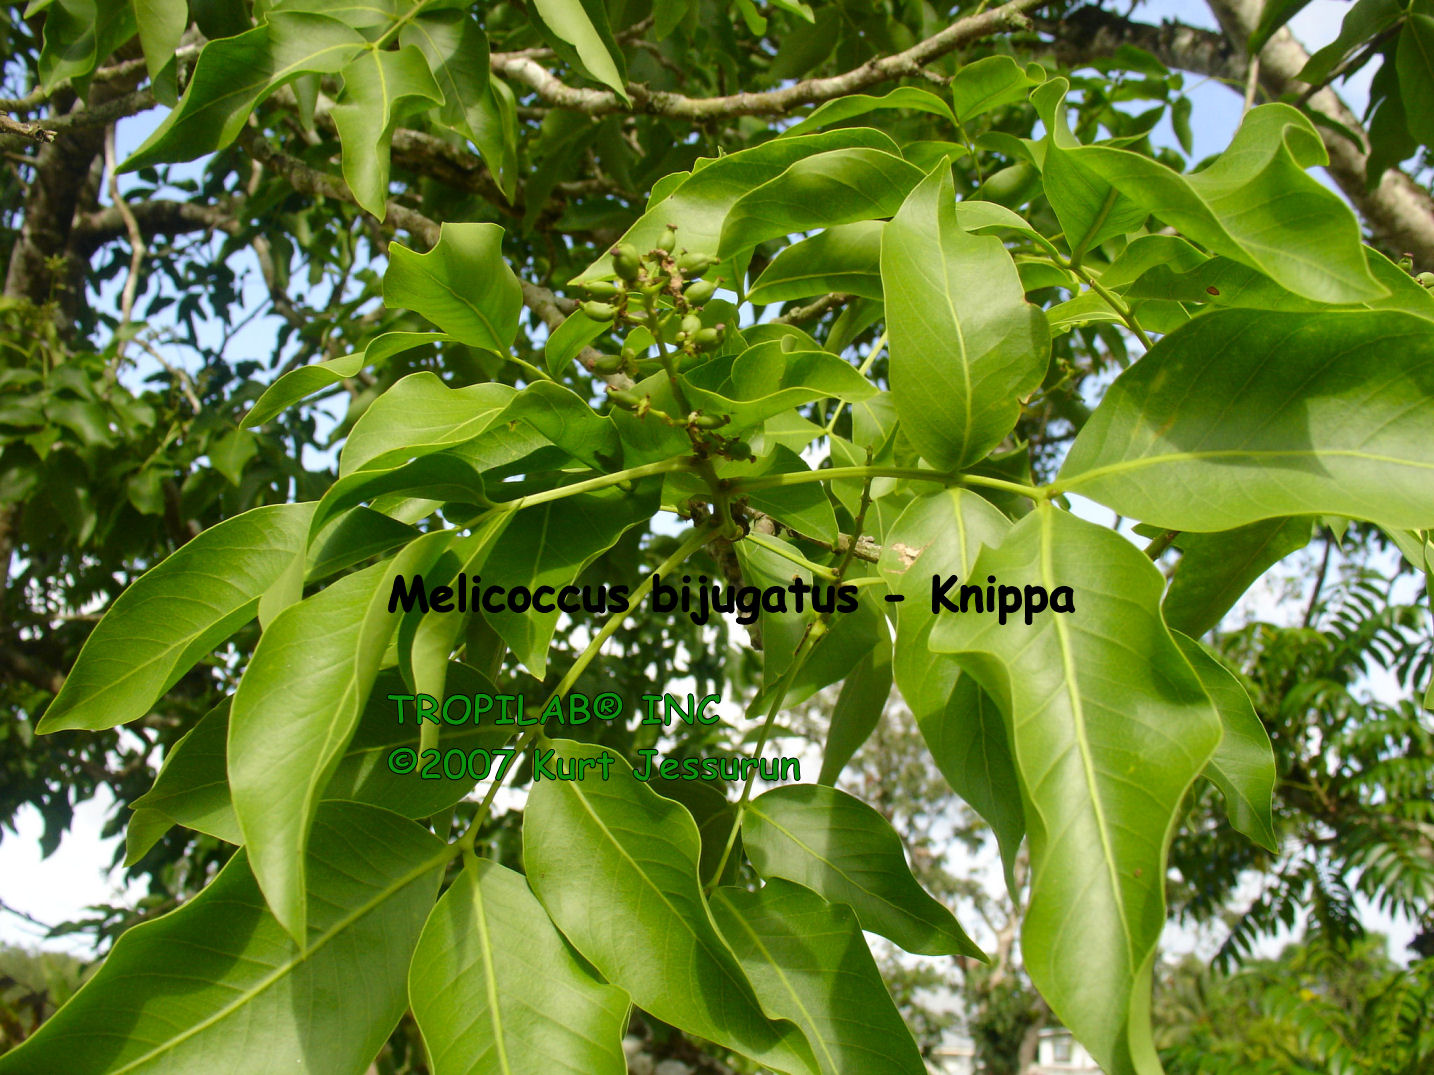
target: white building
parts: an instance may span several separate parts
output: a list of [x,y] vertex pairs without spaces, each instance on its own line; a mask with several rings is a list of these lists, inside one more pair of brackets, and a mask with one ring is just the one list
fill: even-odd
[[[1022,1075],[1101,1075],[1102,1070],[1066,1028],[1056,1027],[1040,1031],[1035,1062]],[[954,1036],[946,1040],[927,1064],[933,1075],[981,1075],[976,1063],[974,1044],[963,1036]]]

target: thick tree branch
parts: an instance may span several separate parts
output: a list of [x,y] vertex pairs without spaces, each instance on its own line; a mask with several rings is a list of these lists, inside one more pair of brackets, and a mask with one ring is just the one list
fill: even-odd
[[549,104],[595,115],[615,113],[644,113],[694,121],[749,115],[780,115],[800,106],[859,92],[885,81],[919,74],[924,66],[963,46],[997,32],[1025,25],[1025,14],[1043,6],[1049,0],[1011,0],[997,8],[957,20],[954,24],[900,53],[872,60],[840,75],[802,80],[789,86],[763,92],[747,92],[709,98],[693,98],[678,94],[654,91],[633,82],[628,85],[631,106],[610,91],[576,88],[568,85],[530,57],[515,53],[494,53],[489,60],[494,73],[525,84]]
[[[194,231],[213,229],[236,233],[239,226],[231,210],[223,206],[156,199],[131,203],[130,210],[142,234],[147,236],[183,234]],[[126,224],[120,211],[115,205],[77,216],[72,234],[71,249],[78,256],[87,257],[106,242],[126,234]]]
[[1235,46],[1222,34],[1176,22],[1167,22],[1157,25],[1139,23],[1099,7],[1084,7],[1059,20],[1037,18],[1032,22],[1042,34],[1051,38],[1056,63],[1067,69],[1082,67],[1094,60],[1114,57],[1123,46],[1134,46],[1152,54],[1168,67],[1202,75],[1232,84],[1243,84],[1249,60],[1244,49]]
[[0,111],[0,135],[10,135],[38,143],[49,143],[54,141],[56,134],[52,128],[36,123],[21,122],[12,119],[4,113]]

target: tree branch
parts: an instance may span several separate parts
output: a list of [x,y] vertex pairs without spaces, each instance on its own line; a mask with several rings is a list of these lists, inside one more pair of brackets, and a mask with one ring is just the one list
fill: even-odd
[[802,80],[782,88],[761,92],[747,92],[709,98],[693,98],[673,93],[654,91],[634,82],[627,85],[631,106],[610,91],[571,87],[534,60],[519,53],[492,53],[489,64],[495,73],[525,84],[547,103],[593,115],[617,113],[643,113],[693,121],[748,115],[781,115],[803,105],[817,103],[861,91],[885,81],[919,74],[924,66],[961,47],[997,32],[1026,25],[1026,13],[1042,7],[1049,0],[1011,0],[1000,7],[964,18],[902,52],[876,59],[840,75]]

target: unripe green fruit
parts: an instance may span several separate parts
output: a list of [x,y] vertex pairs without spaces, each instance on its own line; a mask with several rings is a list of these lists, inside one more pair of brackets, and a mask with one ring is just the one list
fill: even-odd
[[1425,271],[1416,275],[1415,280],[1420,284],[1426,288],[1434,288],[1434,272]]
[[700,317],[695,314],[689,313],[682,318],[681,323],[681,330],[689,336],[692,336],[702,331],[703,325]]
[[676,242],[676,230],[674,226],[669,224],[657,241],[656,247],[664,252],[670,252],[675,248]]
[[611,390],[608,394],[610,399],[618,406],[628,410],[635,410],[641,402],[641,398],[632,392],[624,390]]
[[719,343],[722,337],[722,332],[720,327],[703,328],[693,335],[693,340],[698,349],[707,349]]
[[705,304],[712,297],[716,290],[717,284],[715,280],[699,280],[689,285],[684,292],[685,299],[691,305],[699,306]]
[[594,301],[586,301],[581,304],[581,309],[584,315],[595,321],[604,322],[611,322],[615,318],[617,311],[615,307],[607,303]]
[[728,457],[734,460],[741,461],[749,460],[754,456],[750,445],[743,441],[737,441],[728,446],[726,453]]
[[728,417],[724,415],[713,415],[696,412],[688,418],[692,425],[701,429],[714,430],[728,423]]
[[630,243],[623,242],[613,248],[612,255],[614,269],[621,278],[630,283],[636,280],[641,268],[641,258],[636,248]]
[[585,291],[596,298],[603,299],[616,297],[620,292],[618,285],[610,281],[592,281],[582,285]]
[[592,369],[596,373],[605,375],[615,373],[621,370],[625,364],[624,360],[621,356],[603,355],[594,361]]
[[676,264],[679,270],[687,279],[695,279],[701,276],[714,264],[716,259],[704,254],[695,254],[685,252],[677,258]]

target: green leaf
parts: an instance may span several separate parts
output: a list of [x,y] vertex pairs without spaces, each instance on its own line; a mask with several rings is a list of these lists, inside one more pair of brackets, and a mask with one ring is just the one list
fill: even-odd
[[772,7],[789,12],[803,19],[809,23],[815,23],[815,15],[808,5],[797,0],[769,0]]
[[1403,14],[1405,5],[1398,0],[1356,0],[1345,15],[1337,38],[1313,54],[1298,75],[1298,79],[1312,85],[1324,83],[1333,71],[1351,52],[1362,47],[1397,21]]
[[630,1006],[625,992],[600,982],[577,962],[521,875],[489,860],[471,859],[431,913],[415,951],[409,976],[409,996],[436,1075],[625,1075],[627,1068],[622,1046]]
[[887,821],[872,807],[835,788],[808,783],[774,787],[748,804],[741,834],[754,866],[764,878],[783,878],[807,886],[831,902],[849,904],[864,930],[881,934],[910,952],[931,955],[962,954],[985,960],[981,950],[970,940],[951,913],[922,889],[908,867],[900,839]]
[[1310,0],[1265,0],[1259,22],[1248,43],[1248,51],[1252,56],[1257,54],[1274,34],[1309,4]]
[[1029,69],[1023,68],[1007,55],[994,55],[961,65],[951,83],[956,116],[962,124],[988,111],[1025,100],[1031,87],[1044,79],[1044,71],[1037,80],[1032,78]]
[[594,768],[578,781],[539,779],[530,792],[523,825],[524,863],[530,884],[557,927],[606,980],[627,991],[639,1007],[664,1021],[782,1071],[818,1072],[809,1047],[794,1024],[768,1018],[735,956],[719,934],[698,884],[699,835],[687,809],[641,785],[624,759],[594,745],[553,740],[556,758],[577,761],[612,756],[608,780]]
[[[647,481],[629,494],[617,489],[581,494],[517,511],[496,547],[489,553],[482,569],[488,579],[505,586],[523,585],[534,591],[541,586],[560,587],[571,584],[594,559],[613,545],[630,528],[651,519],[657,508],[661,482]],[[487,620],[511,649],[516,659],[539,680],[546,675],[548,649],[558,622],[558,613],[514,612],[505,608],[502,612],[486,611]]]
[[125,931],[97,972],[70,1001],[19,1047],[0,1058],[3,1075],[51,1075],[55,1072],[178,1075],[201,1071],[364,1071],[398,1022],[407,1004],[404,983],[410,957],[436,893],[448,849],[420,826],[382,810],[353,803],[326,803],[317,816],[308,855],[313,913],[303,945],[293,940],[268,911],[243,849],[235,855],[208,887],[178,909]]
[[[787,686],[782,707],[796,706],[822,688],[843,678],[876,645],[887,645],[885,624],[869,596],[860,595],[856,610],[837,614],[828,630]],[[786,598],[786,611],[762,610],[758,619],[762,638],[762,692],[749,703],[749,712],[760,712],[772,703],[772,693],[782,686],[800,640],[816,616],[809,590],[799,612],[793,595]],[[734,546],[743,579],[750,585],[784,590],[795,581],[826,587],[827,581],[812,579],[812,573],[792,560],[801,553],[789,542],[772,536],[749,537]]]
[[116,599],[81,649],[78,660],[36,730],[42,733],[77,728],[100,731],[144,716],[178,679],[206,654],[254,616],[262,593],[304,549],[313,503],[259,507],[209,528],[145,574]]
[[1176,542],[1182,552],[1163,605],[1164,617],[1171,628],[1197,637],[1214,628],[1229,609],[1270,566],[1309,543],[1311,516],[1266,519],[1228,531],[1209,534],[1182,534]]
[[1091,497],[1123,514],[1167,529],[1205,531],[1230,529],[1266,518],[1299,514],[1346,515],[1401,529],[1434,525],[1429,430],[1434,422],[1434,386],[1429,376],[1434,337],[1427,321],[1400,313],[1364,312],[1305,314],[1230,310],[1207,313],[1160,340],[1144,358],[1118,377],[1073,444],[1054,488]]
[[[1264,274],[1229,258],[1206,258],[1183,269],[1174,264],[1154,265],[1123,292],[1135,301],[1153,299],[1218,307],[1228,306],[1299,312],[1365,309],[1399,311],[1434,320],[1434,297],[1410,276],[1379,252],[1369,249],[1365,253],[1371,274],[1387,291],[1386,295],[1366,302],[1337,306],[1313,301],[1292,293]],[[1136,310],[1148,309],[1146,303],[1136,303]]]
[[890,347],[891,389],[904,431],[924,458],[939,468],[961,468],[983,457],[1008,434],[1020,413],[1021,399],[1039,386],[1047,365],[1049,337],[1042,311],[1027,303],[1013,260],[998,238],[971,236],[958,225],[953,209],[954,191],[949,168],[939,167],[913,191],[883,233],[881,261]]
[[1141,229],[1150,211],[1125,196],[1095,171],[1082,166],[1080,159],[1068,151],[1081,145],[1067,126],[1065,79],[1056,79],[1032,93],[1032,100],[1047,128],[1042,171],[1043,188],[1060,224],[1074,262],[1078,262],[1085,252],[1098,247],[1108,240]]
[[266,23],[237,36],[209,42],[201,53],[179,105],[121,167],[124,172],[168,161],[187,161],[232,144],[258,103],[280,86],[304,73],[337,74],[367,46],[358,31],[332,17],[296,11],[271,13]]
[[901,86],[881,96],[853,94],[840,97],[824,102],[797,123],[784,131],[779,137],[793,137],[809,133],[833,124],[878,110],[898,109],[923,112],[943,117],[955,124],[955,117],[950,108],[940,97],[928,90],[912,86]]
[[1223,731],[1221,741],[1207,765],[1205,774],[1222,792],[1232,826],[1269,851],[1278,853],[1279,845],[1274,830],[1272,811],[1276,780],[1276,763],[1269,737],[1244,688],[1232,673],[1209,651],[1192,637],[1176,632],[1174,637],[1200,679],[1220,715]]
[[622,59],[613,42],[607,27],[605,14],[601,8],[597,9],[601,24],[596,24],[586,5],[580,0],[534,0],[536,14],[553,34],[573,47],[587,72],[614,91],[624,102],[628,101],[622,69]]
[[725,259],[746,251],[764,241],[807,230],[893,216],[909,192],[923,177],[921,171],[894,153],[855,146],[816,154],[794,162],[777,176],[741,197],[730,209],[721,232],[717,256]]
[[[115,49],[135,33],[134,9],[124,0],[55,0],[46,7],[43,46],[37,61],[41,87],[47,94],[63,79],[73,79],[82,89],[87,88],[89,77],[101,61],[109,57]],[[37,12],[32,5],[27,16]]]
[[569,365],[583,349],[610,327],[607,323],[596,321],[579,311],[572,314],[550,334],[544,346],[545,364],[548,371],[556,377],[565,376]]
[[882,221],[868,220],[834,227],[784,248],[768,265],[747,294],[748,301],[760,305],[836,292],[854,294],[877,300],[883,297],[880,273],[881,236],[885,225]]
[[892,593],[904,597],[897,607],[897,634],[893,666],[895,681],[913,715],[935,763],[951,788],[992,827],[1009,877],[1026,830],[1019,783],[1010,749],[1005,722],[996,704],[961,667],[956,657],[931,652],[929,639],[939,619],[930,611],[931,579],[955,575],[964,580],[973,578],[973,564],[983,546],[998,546],[1011,526],[998,510],[971,491],[956,488],[913,499],[886,534],[878,567]]
[[[728,415],[732,421],[721,429],[724,435],[762,423],[766,419],[812,400],[828,397],[854,402],[876,395],[877,389],[851,365],[827,351],[783,351],[780,340],[772,340],[749,347],[735,359],[718,357],[681,375],[687,400],[693,407],[711,415]],[[632,391],[652,398],[654,407],[675,414],[677,409],[666,374],[658,373],[639,383]],[[625,413],[616,417],[626,440],[626,429],[638,420]]]
[[1018,615],[1002,624],[989,613],[942,614],[930,637],[933,650],[958,654],[965,668],[1008,715],[1013,757],[1022,787],[1033,878],[1021,944],[1027,970],[1054,1012],[1111,1075],[1160,1070],[1148,1025],[1151,970],[1164,918],[1165,857],[1183,797],[1220,742],[1220,724],[1214,706],[1159,616],[1164,579],[1152,563],[1120,535],[1044,503],[1013,526],[999,546],[981,551],[970,574],[1011,586],[1072,587],[1074,611]]
[[[399,704],[387,696],[411,694],[396,669],[386,669],[378,675],[354,732],[323,791],[324,798],[355,800],[390,810],[403,816],[422,820],[454,805],[470,792],[476,782],[466,775],[460,779],[430,778],[434,773],[443,773],[442,758],[426,778],[421,772],[429,761],[420,757],[418,771],[397,774],[389,768],[388,755],[396,747],[419,747],[419,727],[414,724],[415,704],[404,703],[405,724],[398,721]],[[492,751],[506,745],[511,728],[493,724],[491,716],[455,725],[442,724],[438,750],[460,750],[466,754],[476,749]],[[446,695],[494,695],[496,690],[484,675],[462,663],[448,662]],[[456,705],[449,711],[454,719],[463,717],[464,707]],[[495,768],[502,759],[493,758]]]
[[443,94],[442,121],[473,142],[508,201],[513,199],[517,177],[514,129],[510,117],[506,117],[489,69],[489,43],[472,11],[428,10],[409,21],[400,32],[399,43],[419,48]]
[[321,525],[317,533],[312,532],[307,557],[305,579],[309,582],[319,581],[344,568],[373,556],[388,552],[419,535],[413,528],[388,515],[366,508],[355,508]]
[[270,0],[257,6],[259,11],[275,12],[298,11],[327,15],[358,29],[387,29],[393,21],[404,15],[408,8],[406,0]]
[[421,255],[397,243],[391,244],[383,288],[385,306],[413,309],[465,344],[505,355],[516,334],[522,303],[521,286],[501,254],[502,227],[488,223],[444,223],[436,247]]
[[390,170],[390,147],[393,130],[404,117],[444,101],[444,96],[429,70],[424,54],[411,44],[396,51],[368,50],[355,57],[340,73],[344,82],[343,96],[330,112],[342,143],[342,173],[359,206],[381,220],[385,219]]
[[742,847],[740,832],[735,836],[729,851],[728,840],[737,818],[736,805],[726,797],[719,782],[707,779],[693,780],[678,776],[668,778],[654,772],[648,784],[660,795],[683,805],[696,823],[701,841],[699,877],[709,882],[725,859],[719,883],[736,884],[742,866]]
[[[171,826],[177,824],[237,845],[244,843],[229,791],[227,769],[227,741],[231,698],[223,700],[169,751],[154,787],[135,801],[127,835],[127,865],[139,860]],[[388,766],[388,754],[397,747],[417,748],[419,735],[412,702],[405,704],[405,723],[398,723],[399,704],[387,696],[409,694],[397,670],[388,669],[378,675],[353,736],[323,790],[323,798],[351,800],[381,807],[406,817],[425,818],[456,803],[471,790],[476,780],[430,779],[421,775],[426,759],[412,773],[394,773]],[[441,750],[469,751],[479,748],[491,751],[507,743],[509,728],[486,722],[442,726]],[[450,694],[494,694],[493,685],[477,671],[454,661],[447,670]],[[454,718],[461,717],[461,709],[453,707]],[[441,763],[429,772],[442,772]]]
[[387,610],[394,577],[423,573],[451,539],[451,531],[435,531],[413,541],[395,558],[347,576],[317,594],[285,609],[263,633],[233,698],[226,755],[232,799],[254,872],[277,919],[294,938],[305,937],[308,902],[304,851],[322,790],[349,741],[397,621]]
[[511,386],[490,382],[457,389],[447,387],[437,375],[424,370],[402,378],[376,399],[353,426],[340,456],[339,473],[345,477],[361,470],[374,470],[470,441],[494,425],[517,394]]
[[164,68],[174,61],[181,39],[189,21],[187,3],[183,0],[133,0],[134,16],[148,72],[153,82]]
[[134,812],[127,831],[126,866],[136,863],[172,825],[178,824],[239,846],[244,841],[229,796],[225,758],[230,699],[226,698],[209,712],[169,750],[153,787],[129,805]]
[[1193,100],[1188,96],[1181,95],[1170,104],[1170,117],[1171,125],[1181,148],[1188,155],[1193,153],[1193,132],[1191,124],[1193,109]]
[[812,890],[775,878],[753,893],[736,887],[719,888],[712,896],[712,909],[722,933],[735,952],[765,1007],[798,1024],[811,1044],[823,1075],[925,1075],[927,1069],[913,1038],[894,1005],[853,913],[845,906],[827,903]]
[[1328,163],[1327,152],[1309,120],[1286,104],[1264,104],[1248,111],[1229,148],[1212,164],[1194,175],[1184,176],[1139,153],[1107,146],[1086,146],[1067,150],[1076,164],[1102,178],[1130,200],[1210,250],[1262,271],[1293,292],[1322,302],[1349,303],[1379,298],[1386,290],[1372,278],[1366,266],[1358,223],[1342,199],[1304,169]]
[[440,333],[416,332],[389,332],[374,338],[360,351],[350,355],[292,369],[269,386],[240,423],[240,429],[252,429],[263,424],[299,400],[345,379],[354,377],[365,368],[384,363],[394,355],[426,345],[450,341],[453,337]]
[[[678,222],[677,248],[715,256],[727,214],[741,197],[777,176],[798,160],[838,148],[865,147],[898,154],[899,149],[889,136],[868,128],[844,128],[818,134],[775,139],[754,147],[704,161],[700,160],[692,173],[678,180],[674,189],[660,200],[655,196],[646,212],[621,238],[643,251],[653,248],[669,222]],[[613,276],[610,255],[606,252],[570,283],[574,283]]]
[[523,387],[500,416],[499,422],[525,422],[574,458],[599,471],[613,471],[621,468],[622,445],[612,419],[596,413],[585,399],[563,385],[539,380]]
[[880,645],[875,647],[855,665],[843,682],[841,692],[832,711],[818,784],[834,786],[843,768],[866,741],[881,719],[892,685],[891,653],[888,646]]
[[1434,16],[1411,11],[1399,33],[1396,55],[1396,68],[1406,121],[1410,134],[1424,145],[1434,144],[1434,105],[1430,101],[1430,95],[1434,93]]

